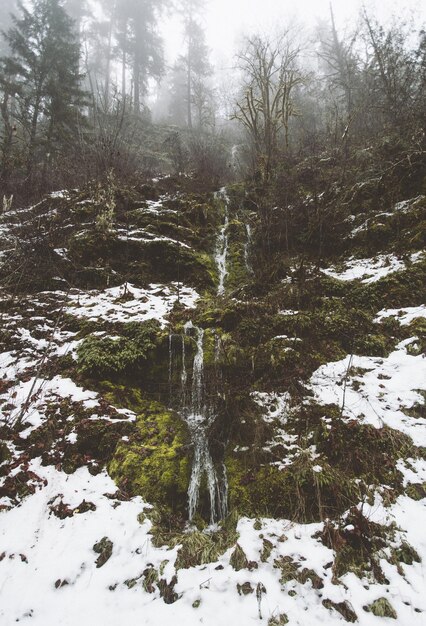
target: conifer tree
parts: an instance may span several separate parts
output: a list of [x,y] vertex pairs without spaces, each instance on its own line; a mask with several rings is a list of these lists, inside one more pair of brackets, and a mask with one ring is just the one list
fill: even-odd
[[181,69],[185,77],[185,96],[187,115],[187,125],[191,130],[194,125],[194,111],[196,119],[196,125],[200,130],[209,115],[206,106],[212,99],[212,94],[207,85],[206,78],[212,74],[212,68],[209,62],[204,30],[197,19],[205,4],[204,0],[180,0],[180,11],[183,17],[186,52],[180,56],[177,65],[177,69]]
[[72,19],[66,13],[59,0],[31,0],[28,7],[22,1],[18,2],[20,16],[13,16],[13,25],[4,36],[10,48],[10,55],[2,60],[4,70],[8,69],[9,89],[13,94],[16,101],[16,110],[12,112],[17,124],[21,127],[26,148],[26,172],[29,182],[33,182],[33,177],[36,167],[43,172],[42,179],[46,177],[47,168],[51,165],[60,152],[62,147],[73,139],[80,116],[80,108],[84,102],[84,95],[80,87],[79,60],[79,46]]

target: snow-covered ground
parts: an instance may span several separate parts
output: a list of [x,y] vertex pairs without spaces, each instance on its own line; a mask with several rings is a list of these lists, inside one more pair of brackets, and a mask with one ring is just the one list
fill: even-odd
[[[0,625],[11,626],[17,622],[34,626],[166,626],[173,624],[216,626],[287,623],[296,626],[345,623],[340,613],[323,605],[324,601],[349,604],[361,626],[393,623],[403,626],[423,626],[426,622],[426,499],[416,501],[404,495],[389,505],[376,494],[374,503],[363,503],[362,512],[370,522],[395,526],[395,547],[405,540],[419,553],[421,563],[390,564],[388,546],[377,557],[388,582],[380,584],[371,577],[358,578],[352,572],[341,577],[339,583],[333,578],[332,564],[336,553],[325,546],[318,536],[325,524],[296,524],[284,519],[238,520],[238,543],[252,565],[236,571],[231,562],[235,543],[212,563],[176,570],[175,563],[180,547],[154,547],[150,521],[142,513],[151,507],[138,496],[127,501],[117,496],[117,486],[104,470],[94,477],[85,466],[68,475],[55,466],[43,466],[39,458],[30,459],[10,441],[7,447],[14,457],[14,477],[23,466],[32,476],[35,492],[25,497],[14,508],[7,497],[0,498]],[[64,399],[80,404],[98,419],[103,417],[98,393],[86,390],[64,375],[45,376],[38,370],[42,358],[72,354],[78,345],[74,332],[63,332],[41,314],[57,300],[56,306],[74,317],[123,323],[155,319],[166,327],[167,317],[177,302],[193,310],[199,297],[194,289],[173,283],[169,285],[152,284],[146,290],[130,285],[101,290],[39,293],[32,318],[30,298],[27,313],[3,313],[3,326],[13,330],[13,345],[0,355],[0,402],[7,422],[12,423],[28,400],[25,420],[29,425],[21,435],[22,440],[46,420],[46,407]],[[311,377],[310,387],[316,401],[323,404],[334,403],[343,408],[343,415],[380,428],[385,424],[410,436],[417,446],[426,446],[426,421],[411,410],[425,401],[421,392],[426,392],[426,359],[415,351],[416,336],[402,341],[387,358],[353,356],[321,366]],[[373,259],[350,259],[341,270],[330,268],[323,273],[336,278],[371,283],[406,267],[405,262],[393,255],[381,255]],[[278,422],[275,438],[289,449],[298,447],[297,437],[285,432],[290,395],[257,391],[252,394],[267,424]],[[397,462],[406,484],[426,482],[426,461],[419,458]],[[377,321],[393,316],[403,325],[425,315],[426,305],[378,312]],[[397,619],[377,617],[363,608],[384,596],[397,613]],[[283,563],[293,563],[297,571],[310,570],[319,577],[319,585],[310,576],[302,583],[294,578],[281,582]],[[175,603],[167,604],[161,596],[158,580],[150,587],[146,579],[152,571],[178,595]],[[105,537],[110,541],[111,555],[101,567],[94,547]],[[149,201],[143,210],[155,214],[166,211],[160,202]],[[120,410],[125,421],[135,419],[131,411]],[[62,519],[55,514],[59,505],[68,512]],[[423,256],[419,252],[410,256],[413,264]],[[297,315],[298,311],[282,310],[282,315]],[[75,433],[70,433],[67,442],[75,443]],[[51,197],[65,197],[65,192],[57,192]],[[57,248],[58,255],[67,253],[63,248]],[[275,340],[286,340],[281,334]],[[394,210],[406,210],[405,205]]]
[[416,444],[426,446],[426,420],[410,414],[410,410],[418,403],[422,403],[423,399],[419,392],[426,389],[426,359],[423,354],[416,356],[410,355],[406,348],[417,341],[414,337],[400,343],[395,351],[386,358],[355,356],[348,356],[340,361],[321,366],[311,377],[311,386],[316,400],[323,404],[336,404],[344,409],[344,414],[379,428],[385,425],[403,432],[412,437]]
[[146,289],[140,289],[131,284],[115,287],[101,291],[94,290],[86,292],[74,290],[69,297],[71,305],[67,308],[67,312],[78,317],[86,317],[93,320],[107,320],[111,322],[141,322],[153,319],[158,320],[163,327],[167,324],[165,318],[177,302],[188,308],[195,308],[199,296],[195,290],[178,283],[173,283],[169,285],[152,284]]
[[384,318],[395,317],[402,326],[409,325],[414,319],[419,318],[426,318],[426,305],[422,305],[417,307],[407,307],[399,309],[384,309],[379,312],[376,317],[375,322],[381,322]]
[[[382,254],[374,258],[364,259],[349,259],[341,270],[334,268],[323,269],[322,272],[330,277],[345,281],[351,281],[357,279],[366,284],[374,283],[388,275],[404,269],[406,265],[405,261],[392,254]],[[411,263],[415,263],[424,257],[424,252],[417,252],[410,255],[409,259]]]
[[[152,544],[149,521],[137,517],[147,507],[139,497],[125,503],[104,494],[115,494],[116,486],[105,473],[92,477],[84,467],[69,476],[33,461],[30,469],[47,483],[19,506],[0,515],[0,622],[6,626],[19,622],[39,626],[116,626],[120,624],[152,626],[179,623],[227,626],[234,621],[239,624],[261,624],[285,612],[291,624],[302,626],[342,623],[343,619],[336,611],[325,608],[322,603],[325,598],[337,603],[348,601],[356,613],[361,626],[373,626],[381,620],[363,610],[364,606],[385,595],[398,614],[398,624],[424,625],[424,614],[415,611],[426,611],[424,565],[416,563],[404,567],[404,578],[383,558],[380,563],[389,581],[386,586],[360,580],[353,574],[344,575],[341,585],[333,584],[330,564],[334,553],[314,537],[323,524],[298,525],[285,520],[262,519],[259,523],[242,517],[238,525],[238,541],[248,560],[258,563],[256,569],[235,571],[229,562],[234,545],[213,563],[178,571],[175,591],[180,598],[172,604],[165,604],[157,587],[150,593],[143,588],[143,573],[154,567],[169,584],[175,573],[174,563],[179,548],[155,548]],[[368,518],[381,523],[394,521],[409,531],[410,541],[419,552],[426,547],[424,534],[420,531],[426,523],[426,510],[415,508],[416,503],[404,496],[389,510],[383,508],[379,500],[366,511]],[[281,570],[277,567],[282,557],[291,557],[299,569],[312,570],[322,578],[322,588],[314,588],[312,581],[280,583]],[[106,536],[112,543],[112,555],[102,567],[96,567],[98,555],[92,547]],[[61,502],[74,511],[71,516],[59,520],[51,509]],[[270,544],[270,555],[262,561],[260,557],[266,539]],[[79,513],[83,500],[97,509]],[[247,595],[236,589],[246,583]],[[256,589],[263,590],[256,598]]]

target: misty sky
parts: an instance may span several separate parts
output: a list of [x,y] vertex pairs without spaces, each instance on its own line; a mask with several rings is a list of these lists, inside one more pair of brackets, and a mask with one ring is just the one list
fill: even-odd
[[[321,18],[328,18],[330,0],[207,0],[207,8],[203,22],[206,30],[207,39],[214,61],[223,61],[231,55],[242,33],[252,32],[256,30],[272,30],[287,22],[290,16],[295,16],[299,22],[312,26]],[[413,10],[420,12],[423,18],[426,16],[425,0],[333,0],[333,6],[337,24],[342,27],[353,25],[360,8],[363,4],[382,20],[387,19],[393,14],[400,16]],[[175,19],[165,21],[163,31],[169,58],[175,57],[181,46],[181,36]]]

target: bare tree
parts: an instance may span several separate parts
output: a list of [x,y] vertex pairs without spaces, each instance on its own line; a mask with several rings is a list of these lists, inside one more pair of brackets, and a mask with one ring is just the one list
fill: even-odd
[[258,35],[247,39],[245,48],[238,56],[239,66],[243,73],[243,85],[241,97],[235,104],[233,119],[238,119],[244,126],[252,141],[254,154],[255,166],[264,181],[270,180],[278,154],[279,138],[283,137],[285,148],[289,149],[289,124],[291,117],[297,114],[293,96],[296,88],[304,82],[304,77],[298,66],[298,60],[301,50],[299,45],[295,44],[289,31],[274,40]]

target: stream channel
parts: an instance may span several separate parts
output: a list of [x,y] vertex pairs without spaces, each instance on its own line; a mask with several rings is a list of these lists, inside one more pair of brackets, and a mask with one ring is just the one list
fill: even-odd
[[[217,417],[217,411],[206,388],[204,365],[204,345],[205,331],[189,321],[185,325],[182,335],[170,334],[169,339],[169,378],[172,379],[174,364],[179,362],[180,370],[180,395],[178,412],[187,424],[193,449],[193,458],[188,493],[188,516],[191,523],[200,505],[200,494],[204,479],[208,494],[210,513],[210,523],[213,524],[226,517],[228,510],[228,484],[225,463],[214,462],[209,445],[209,434]],[[225,294],[225,281],[227,274],[228,239],[229,221],[229,199],[225,187],[215,194],[224,207],[224,220],[218,235],[214,257],[218,273],[217,297]],[[189,342],[193,342],[195,350],[192,367],[188,367],[187,348]],[[218,337],[215,337],[215,356],[219,354]]]

